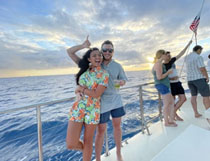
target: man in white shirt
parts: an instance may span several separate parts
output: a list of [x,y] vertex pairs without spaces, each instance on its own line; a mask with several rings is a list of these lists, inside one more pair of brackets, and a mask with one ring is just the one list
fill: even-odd
[[188,55],[186,59],[187,76],[188,84],[191,94],[191,103],[194,111],[195,117],[199,117],[202,116],[197,110],[197,96],[198,92],[200,93],[203,98],[203,103],[206,109],[210,108],[210,92],[208,82],[209,82],[209,78],[205,67],[203,58],[200,55],[202,51],[203,48],[199,45],[197,45],[193,48],[193,52]]

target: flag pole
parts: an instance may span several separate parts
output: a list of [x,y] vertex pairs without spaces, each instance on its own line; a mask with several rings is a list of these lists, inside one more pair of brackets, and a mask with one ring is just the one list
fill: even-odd
[[[199,12],[200,16],[201,15],[201,11],[202,12],[205,0],[203,0],[202,3],[201,8]],[[194,31],[195,35],[195,42],[197,46],[197,28],[195,32]]]
[[193,32],[195,35],[195,42],[197,46],[197,31],[200,19],[202,10],[203,10],[203,8],[205,0],[203,0],[202,3],[201,7],[197,15],[191,25],[190,28]]
[[[197,33],[195,33],[195,42],[197,46]],[[196,30],[196,32],[197,32],[197,31]]]

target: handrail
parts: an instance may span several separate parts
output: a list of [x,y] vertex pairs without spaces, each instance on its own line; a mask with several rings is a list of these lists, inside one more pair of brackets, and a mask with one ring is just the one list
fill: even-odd
[[31,105],[23,107],[11,109],[9,110],[1,111],[0,114],[5,114],[18,111],[23,110],[29,109],[36,108],[37,123],[37,127],[38,141],[38,147],[39,157],[39,161],[43,161],[43,157],[42,140],[42,129],[41,112],[41,106],[43,106],[55,104],[64,102],[69,101],[71,101],[75,99],[75,97],[70,97],[72,98],[61,99],[63,100],[58,100],[42,103],[37,104],[33,105]]
[[153,82],[148,82],[150,83],[146,83],[133,86],[123,87],[119,89],[122,90],[132,88],[136,88],[141,86],[145,86],[150,85],[155,83]]
[[0,114],[4,114],[18,111],[23,110],[35,108],[38,106],[43,106],[55,104],[64,102],[68,101],[72,101],[76,98],[74,97],[69,97],[71,98],[67,98],[59,100],[52,101],[43,103],[36,104],[22,107],[10,109],[8,110],[0,111]]
[[[42,127],[41,114],[41,110],[42,106],[51,105],[68,101],[72,101],[76,98],[74,97],[69,97],[71,98],[67,98],[59,100],[58,100],[42,103],[26,106],[12,109],[1,111],[0,110],[0,114],[7,114],[13,112],[30,109],[36,108],[37,124],[38,143],[39,157],[39,161],[43,161],[43,157],[42,140]],[[142,125],[142,132],[143,134],[145,129],[146,129],[149,136],[150,134],[147,124],[149,122],[145,121],[144,117],[143,98],[143,91],[142,87],[145,86],[150,85],[155,83],[153,82],[148,82],[150,83],[146,83],[133,86],[125,87],[119,89],[122,90],[132,88],[139,88],[139,94],[140,110]],[[159,116],[162,121],[162,117],[161,102],[160,94],[158,92],[159,108]],[[108,156],[109,154],[108,142],[107,131],[106,134],[105,140],[106,146],[106,150],[105,155]]]

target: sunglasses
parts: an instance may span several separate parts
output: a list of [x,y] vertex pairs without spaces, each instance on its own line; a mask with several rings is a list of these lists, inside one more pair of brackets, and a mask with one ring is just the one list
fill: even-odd
[[107,52],[107,50],[110,54],[111,53],[115,50],[111,49],[102,49],[102,52]]

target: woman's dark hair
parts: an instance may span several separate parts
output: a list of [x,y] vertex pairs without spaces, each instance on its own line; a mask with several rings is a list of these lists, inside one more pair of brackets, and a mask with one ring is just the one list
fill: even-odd
[[92,51],[98,50],[99,52],[99,49],[97,48],[92,48],[90,49],[85,53],[80,61],[79,60],[78,66],[80,69],[78,73],[76,75],[76,82],[78,86],[79,84],[79,78],[86,70],[87,72],[88,67],[89,69],[89,65],[90,61],[89,63],[88,58],[90,58],[90,55]]

